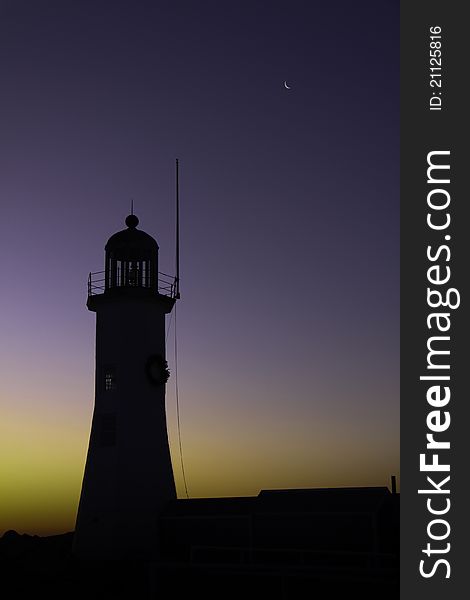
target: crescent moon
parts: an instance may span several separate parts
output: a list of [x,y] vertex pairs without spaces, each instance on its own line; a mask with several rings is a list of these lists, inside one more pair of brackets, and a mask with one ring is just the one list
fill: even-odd
[[286,89],[290,89],[292,88],[288,86],[286,81],[284,81],[284,86]]

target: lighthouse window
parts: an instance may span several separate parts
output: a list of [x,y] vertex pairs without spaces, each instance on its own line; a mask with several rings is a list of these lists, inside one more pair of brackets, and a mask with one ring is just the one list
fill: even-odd
[[110,391],[116,389],[116,380],[115,371],[114,367],[110,366],[108,366],[104,368],[104,387],[105,391]]
[[113,414],[101,414],[100,417],[99,438],[100,442],[100,446],[105,447],[114,446],[116,443],[116,416]]
[[117,262],[116,260],[116,285],[119,286],[123,285],[123,270],[122,261],[118,260]]

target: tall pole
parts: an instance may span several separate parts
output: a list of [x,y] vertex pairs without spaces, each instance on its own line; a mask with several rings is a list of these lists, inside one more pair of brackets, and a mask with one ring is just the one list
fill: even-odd
[[180,280],[179,263],[179,206],[179,162],[176,158],[176,270],[175,293],[175,298],[178,299],[180,298],[179,284]]

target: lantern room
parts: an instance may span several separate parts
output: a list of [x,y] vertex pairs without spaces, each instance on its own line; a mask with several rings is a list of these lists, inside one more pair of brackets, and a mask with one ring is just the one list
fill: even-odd
[[115,288],[126,287],[149,288],[157,292],[158,278],[158,245],[154,238],[137,228],[139,220],[135,215],[131,214],[124,220],[128,228],[111,235],[105,247],[105,279],[104,284],[105,292]]

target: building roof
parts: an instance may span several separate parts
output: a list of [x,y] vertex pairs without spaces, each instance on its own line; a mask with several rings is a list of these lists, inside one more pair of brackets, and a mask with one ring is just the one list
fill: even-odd
[[219,498],[179,499],[170,503],[164,512],[163,517],[231,516],[261,513],[375,513],[386,499],[391,496],[390,492],[387,487],[359,487],[357,488],[334,488],[263,490],[258,496],[248,497]]
[[128,259],[139,259],[150,258],[158,252],[158,245],[155,239],[144,231],[137,229],[139,221],[135,215],[129,215],[126,220],[127,229],[122,230],[112,235],[108,240],[105,247],[106,252],[113,253],[115,258],[123,260]]

